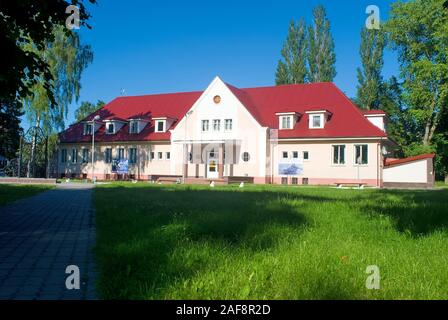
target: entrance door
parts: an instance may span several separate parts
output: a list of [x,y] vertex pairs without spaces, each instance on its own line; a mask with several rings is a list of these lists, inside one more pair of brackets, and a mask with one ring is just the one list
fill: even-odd
[[218,178],[218,153],[213,150],[208,153],[207,162],[207,178]]

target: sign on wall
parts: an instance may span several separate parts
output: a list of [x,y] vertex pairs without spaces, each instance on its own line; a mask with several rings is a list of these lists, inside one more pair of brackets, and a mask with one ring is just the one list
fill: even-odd
[[286,159],[283,159],[279,160],[281,161],[278,166],[278,174],[280,175],[295,176],[302,175],[303,171],[303,159],[301,158],[290,158]]
[[128,172],[128,160],[126,159],[114,159],[112,162],[112,170],[110,170],[114,173],[121,174],[127,174]]

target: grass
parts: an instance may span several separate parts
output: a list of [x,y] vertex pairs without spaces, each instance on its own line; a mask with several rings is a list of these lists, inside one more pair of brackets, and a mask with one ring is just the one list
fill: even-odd
[[[145,184],[116,183],[95,187],[94,200],[97,211],[97,244],[96,251],[100,274],[98,286],[101,296],[107,299],[448,299],[448,219],[448,189],[426,191],[372,190],[339,190],[332,188],[305,188],[262,186],[247,186],[243,189],[233,186],[216,187],[212,190],[207,186],[163,186]],[[381,290],[366,290],[366,268],[370,265],[378,265],[381,275]]]
[[8,203],[24,198],[32,196],[39,193],[53,188],[53,186],[47,185],[20,185],[4,184],[0,184],[0,207]]

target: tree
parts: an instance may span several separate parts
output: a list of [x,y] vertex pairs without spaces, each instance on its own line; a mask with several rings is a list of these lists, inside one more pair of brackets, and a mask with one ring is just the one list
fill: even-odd
[[306,31],[306,25],[302,18],[296,26],[295,21],[291,21],[289,26],[287,38],[281,51],[282,59],[278,63],[276,75],[276,85],[291,84],[305,83],[307,74],[306,61],[307,46]]
[[33,123],[36,127],[40,127],[48,134],[65,128],[64,121],[67,115],[68,107],[74,100],[77,101],[79,97],[81,87],[80,83],[82,73],[87,66],[93,59],[93,53],[89,45],[85,45],[81,44],[78,33],[73,32],[67,35],[61,26],[54,29],[54,40],[46,45],[41,52],[32,43],[26,46],[25,50],[34,52],[44,60],[48,65],[53,79],[51,83],[53,89],[52,94],[57,104],[57,107],[52,107],[50,98],[44,85],[39,83],[32,86],[33,94],[26,97],[23,101],[24,109],[29,121]]
[[80,122],[81,121],[91,114],[99,109],[106,104],[105,103],[105,102],[101,100],[98,100],[96,104],[94,104],[90,102],[82,102],[79,108],[77,109],[75,114],[76,122]]
[[20,118],[23,114],[20,112],[20,108],[15,105],[17,102],[14,100],[9,102],[1,102],[0,105],[0,155],[10,159],[14,158],[19,147],[20,141],[20,137],[22,130],[20,127]]
[[392,5],[390,19],[387,23],[386,27],[394,48],[398,49],[401,75],[404,80],[404,93],[403,97],[410,113],[416,121],[417,127],[416,134],[424,146],[430,146],[432,142],[444,111],[447,107],[448,94],[448,10],[443,9],[444,0],[416,0],[409,2],[399,2]]
[[358,84],[357,89],[357,100],[361,108],[369,110],[375,109],[379,109],[380,105],[381,93],[383,85],[383,80],[381,75],[384,62],[383,57],[383,53],[385,45],[385,38],[384,34],[381,30],[369,29],[364,27],[361,32],[361,39],[360,52],[362,67],[357,69]]
[[[50,67],[42,57],[33,52],[23,50],[26,45],[32,43],[41,52],[47,44],[53,40],[53,27],[57,25],[64,26],[66,19],[70,16],[65,12],[70,3],[79,7],[79,14],[80,26],[90,27],[86,22],[90,16],[86,10],[82,0],[74,0],[70,1],[56,0],[37,1],[33,0],[21,0],[19,1],[0,1],[0,42],[2,46],[2,59],[0,59],[0,102],[10,104],[15,99],[18,103],[23,98],[32,94],[31,86],[40,83],[46,91],[50,100],[54,105],[53,92],[51,85],[52,75]],[[96,3],[96,0],[89,0],[90,3]],[[70,31],[65,28],[66,33]]]
[[330,23],[326,16],[325,8],[321,5],[320,5],[313,9],[313,25],[309,27],[308,31],[309,47],[308,55],[309,73],[308,77],[310,82],[331,82],[336,75],[336,71],[335,67],[336,57],[334,50],[334,42],[330,30]]
[[[93,54],[89,45],[81,45],[78,33],[72,32],[67,35],[62,26],[58,26],[53,29],[54,36],[54,40],[46,44],[43,50],[40,50],[31,42],[24,47],[25,51],[33,52],[48,64],[53,79],[50,83],[52,88],[52,95],[57,104],[56,107],[52,105],[52,99],[48,94],[47,90],[44,84],[40,82],[32,86],[32,94],[26,97],[23,101],[24,109],[29,121],[34,124],[35,129],[42,128],[46,136],[50,136],[60,129],[65,129],[64,121],[67,115],[69,105],[73,100],[78,101],[81,86],[80,84],[82,72],[93,59]],[[28,165],[27,176],[30,176],[31,163],[34,163],[36,147],[37,136],[34,136],[31,145],[31,154],[29,158]]]

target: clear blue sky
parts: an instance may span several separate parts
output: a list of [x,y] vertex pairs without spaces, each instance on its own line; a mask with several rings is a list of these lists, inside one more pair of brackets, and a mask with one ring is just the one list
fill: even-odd
[[[80,102],[71,106],[67,125],[73,121],[75,108],[83,101],[95,102],[99,99],[108,102],[121,94],[121,88],[125,89],[126,95],[133,95],[198,90],[205,89],[209,82],[217,75],[227,82],[239,87],[265,86],[274,84],[275,71],[281,48],[286,36],[289,20],[302,18],[311,23],[312,8],[321,2],[326,8],[334,39],[337,59],[335,84],[350,97],[355,96],[357,83],[356,69],[360,64],[359,54],[360,30],[366,19],[365,9],[370,3],[380,7],[382,20],[386,19],[391,1],[337,0],[317,1],[311,0],[279,1],[197,1],[164,1],[132,0],[127,1],[109,0],[98,0],[98,6],[87,5],[92,17],[90,21],[93,29],[80,29],[82,40],[93,47],[94,60],[83,75]],[[393,74],[398,74],[396,55],[392,52],[386,52],[384,74],[386,78]]]

